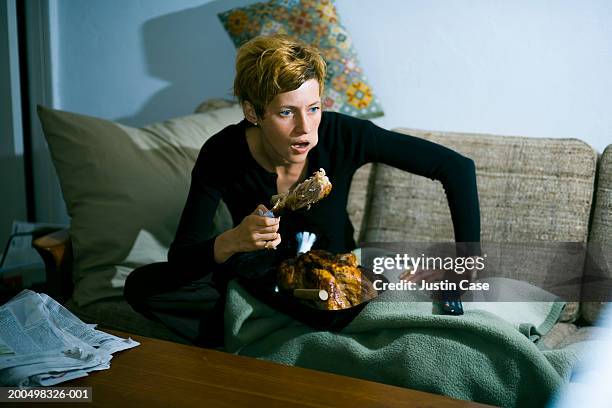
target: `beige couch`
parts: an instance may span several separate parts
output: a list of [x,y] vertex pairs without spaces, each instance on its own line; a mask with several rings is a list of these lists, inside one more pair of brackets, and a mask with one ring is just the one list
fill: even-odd
[[[140,264],[163,260],[181,211],[189,181],[189,170],[203,141],[226,125],[241,120],[241,110],[235,105],[222,101],[211,101],[200,106],[196,114],[138,130],[98,119],[40,108],[39,113],[58,173],[72,222],[71,231],[64,231],[39,239],[35,244],[47,261],[51,295],[66,301],[67,306],[83,319],[107,327],[143,335],[179,341],[183,340],[159,324],[145,319],[133,311],[121,297],[121,284],[131,269]],[[394,129],[443,144],[473,159],[476,164],[481,208],[482,242],[601,242],[609,247],[612,243],[612,145],[600,155],[585,143],[574,139],[532,138]],[[372,164],[360,168],[353,180],[348,210],[354,225],[357,242],[452,241],[453,233],[447,202],[440,184],[384,165]],[[142,157],[136,155],[125,178],[118,167],[96,158],[105,143],[123,143],[123,139],[131,141],[129,148],[122,148],[119,160],[132,160],[126,151],[157,152],[143,162],[148,167],[154,159],[166,163],[160,174],[172,173],[174,178],[167,181],[177,193],[167,201],[162,179],[159,195],[152,198],[146,177],[152,177],[149,172],[132,169]],[[559,323],[541,340],[547,347],[554,348],[585,339],[596,329],[591,326],[602,306],[599,302],[568,303]],[[165,227],[160,229],[150,218],[139,223],[136,213],[149,210],[138,201],[142,193],[133,193],[142,184],[146,185],[148,200],[164,200],[164,206],[154,209],[157,218]],[[105,188],[105,177],[112,177],[108,183],[121,184],[116,190],[100,194],[88,183],[86,195],[80,191],[80,180],[87,178],[96,180],[98,188]],[[221,206],[217,214],[215,228],[217,232],[229,227],[227,210]],[[108,198],[126,201],[121,208],[105,208]],[[103,218],[98,230],[88,231],[93,216]],[[94,253],[101,256],[112,249],[119,252],[108,259],[92,259]],[[536,278],[541,271],[528,270],[526,278]],[[120,229],[128,222],[136,223],[124,232]],[[612,254],[607,254],[608,265],[612,265]],[[143,248],[156,247],[151,253]],[[83,157],[93,151],[90,160]],[[142,235],[145,230],[155,232]]]

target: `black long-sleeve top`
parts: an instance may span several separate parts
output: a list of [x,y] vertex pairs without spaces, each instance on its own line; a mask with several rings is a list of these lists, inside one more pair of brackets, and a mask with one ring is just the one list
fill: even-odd
[[[379,162],[441,182],[448,199],[456,242],[480,242],[480,216],[474,162],[450,149],[426,140],[382,129],[369,121],[331,112],[323,112],[318,132],[319,138],[318,144],[308,152],[308,176],[320,168],[325,170],[333,186],[330,195],[311,207],[282,217],[279,229],[282,239],[281,245],[292,245],[296,231],[311,231],[318,235],[313,247],[338,252],[347,252],[357,247],[353,238],[354,231],[346,209],[352,177],[358,168],[369,162]],[[234,226],[238,224],[261,203],[269,207],[270,198],[276,194],[276,174],[269,172],[259,165],[250,153],[246,137],[246,130],[250,123],[244,120],[237,124],[228,126],[207,140],[201,150],[193,169],[190,189],[174,240],[169,249],[168,260],[182,276],[194,279],[215,271],[219,266],[214,259],[214,237],[209,236],[215,212],[220,199],[224,200],[232,216]]]

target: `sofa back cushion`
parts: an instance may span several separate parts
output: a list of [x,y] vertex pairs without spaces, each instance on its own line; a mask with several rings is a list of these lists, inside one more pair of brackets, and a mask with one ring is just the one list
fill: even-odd
[[[457,151],[475,161],[481,211],[481,241],[486,242],[564,242],[586,242],[597,158],[597,153],[585,143],[574,139],[548,139],[437,132],[396,128],[397,132],[409,134],[436,142]],[[453,241],[453,227],[446,198],[441,184],[385,165],[378,165],[376,171],[374,189],[365,235],[367,241]]]
[[[148,263],[166,260],[167,249],[173,238],[186,198],[190,181],[190,174],[200,149],[205,140],[229,124],[239,122],[243,116],[238,104],[231,106],[153,124],[140,129],[93,117],[39,107],[38,112],[60,182],[64,198],[71,221],[70,230],[74,256],[73,275],[75,286],[73,298],[79,307],[100,299],[121,296],[126,276],[135,268]],[[210,235],[217,234],[231,227],[231,218],[225,204],[220,204]]]
[[583,299],[588,301],[581,303],[582,315],[588,323],[595,323],[603,307],[612,294],[610,283],[612,279],[612,145],[608,145],[599,159],[594,208],[591,229],[589,233],[589,247],[597,251],[587,261],[585,276],[583,283]]
[[[495,274],[523,280],[540,285],[550,285],[554,279],[580,279],[582,272],[582,259],[571,260],[568,276],[557,277],[559,256],[567,258],[564,247],[554,244],[544,251],[534,250],[529,243],[538,242],[545,247],[550,242],[586,242],[597,158],[597,153],[585,143],[574,139],[550,139],[423,131],[397,128],[396,131],[427,139],[453,149],[475,161],[481,211],[481,238],[484,250],[501,250],[494,244],[487,246],[486,243],[517,243],[519,245],[505,246],[495,259],[499,261]],[[370,242],[417,242],[421,241],[450,242],[454,240],[453,227],[446,197],[441,184],[385,165],[378,165],[375,170],[372,197],[364,233],[364,240]],[[566,291],[568,300],[578,300],[581,285],[573,283]],[[567,321],[575,319],[578,312],[577,303],[573,303],[564,317]]]

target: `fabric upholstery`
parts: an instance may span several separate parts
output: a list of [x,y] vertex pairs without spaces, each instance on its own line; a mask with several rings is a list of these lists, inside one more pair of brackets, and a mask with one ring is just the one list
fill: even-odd
[[333,1],[329,0],[274,0],[231,9],[218,15],[236,47],[259,35],[284,34],[296,37],[319,48],[327,64],[327,74],[325,80],[325,92],[322,100],[325,110],[335,111],[358,117],[367,118],[382,116],[383,112],[379,102],[361,67],[350,35],[342,25]]
[[562,343],[565,338],[574,334],[578,329],[577,325],[570,323],[561,322],[554,325],[552,329],[541,338],[538,344],[541,347],[548,349],[556,349]]
[[[597,261],[601,264],[599,270],[604,272],[605,276],[598,276],[612,279],[612,145],[609,145],[604,151],[600,158],[596,187],[594,208],[591,229],[589,235],[589,242],[594,244],[597,243],[601,252],[602,258]],[[588,282],[585,280],[583,287],[583,291],[584,299],[592,300],[595,299],[605,299],[610,297],[610,285],[602,285],[598,282]],[[606,303],[599,301],[593,301],[591,302],[583,302],[581,306],[583,310],[583,316],[588,323],[595,323],[600,312]],[[586,271],[590,270],[588,263]],[[584,273],[588,275],[589,271]],[[602,293],[602,290],[607,292]]]
[[[532,242],[536,241],[569,242],[586,242],[597,156],[593,149],[583,142],[572,139],[547,139],[420,131],[405,129],[396,129],[396,131],[424,138],[445,145],[474,160],[476,164],[482,223],[481,241],[494,242]],[[380,164],[376,171],[371,212],[365,232],[368,241],[400,241],[408,238],[414,241],[453,241],[453,228],[447,203],[441,184]]]
[[[509,271],[502,271],[503,276],[522,279],[535,284],[550,282],[551,275],[556,273],[555,256],[542,257],[540,252],[525,256],[529,251],[531,242],[586,242],[597,158],[596,152],[585,143],[572,139],[547,139],[420,131],[408,129],[396,129],[396,131],[424,138],[451,148],[475,161],[481,211],[481,240],[485,243],[519,243],[515,253],[523,254],[520,259],[503,261]],[[441,184],[380,164],[375,172],[371,205],[364,232],[365,240],[371,242],[411,242],[426,241],[453,242],[453,228],[446,198]],[[577,304],[567,305],[563,321],[574,321],[578,315]],[[578,299],[580,288],[575,284],[569,297]],[[576,260],[579,269],[583,260]]]
[[579,328],[574,332],[569,333],[554,347],[557,349],[561,349],[573,345],[590,341],[606,338],[606,336],[609,336],[610,328],[606,327],[596,326],[584,326]]
[[189,344],[189,341],[171,331],[161,323],[147,319],[143,316],[133,310],[123,298],[109,298],[91,303],[83,307],[79,307],[74,301],[69,300],[65,306],[78,317],[85,322],[99,324],[103,328],[122,331],[143,336],[167,340],[180,343]]
[[374,165],[370,163],[363,166],[357,170],[353,178],[349,194],[349,198],[347,206],[347,210],[350,219],[355,229],[354,238],[357,243],[363,240],[363,225],[367,216],[366,212],[367,208],[368,199],[371,195],[370,189],[371,189],[370,181],[372,172]]

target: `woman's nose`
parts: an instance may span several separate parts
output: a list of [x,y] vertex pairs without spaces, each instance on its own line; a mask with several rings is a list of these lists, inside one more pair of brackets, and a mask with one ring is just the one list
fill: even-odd
[[309,133],[311,132],[312,128],[312,119],[308,117],[308,115],[304,113],[303,113],[299,115],[298,116],[298,122],[296,125],[297,130],[304,134]]

